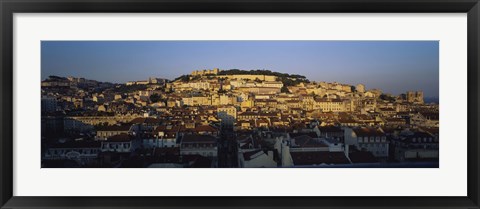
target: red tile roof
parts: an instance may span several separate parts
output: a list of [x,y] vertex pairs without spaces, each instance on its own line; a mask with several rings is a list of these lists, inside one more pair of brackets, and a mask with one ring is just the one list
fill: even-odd
[[131,121],[132,124],[159,124],[161,121],[161,119],[153,118],[142,118],[138,117],[140,118],[136,118]]
[[365,127],[359,127],[361,128],[357,128],[353,129],[353,130],[358,137],[362,137],[369,136],[367,137],[374,136],[385,136],[385,133],[380,130],[375,128]]
[[115,135],[107,138],[107,141],[110,142],[128,142],[132,140],[133,138],[133,136],[126,134],[118,134],[120,135]]

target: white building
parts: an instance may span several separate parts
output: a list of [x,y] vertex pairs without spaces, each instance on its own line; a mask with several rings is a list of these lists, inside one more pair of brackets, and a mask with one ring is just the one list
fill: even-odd
[[395,160],[402,161],[412,161],[431,160],[435,159],[438,160],[439,156],[439,141],[438,137],[428,133],[424,132],[411,132],[407,132],[401,133],[399,137],[394,138],[392,141],[392,145],[394,149],[394,155]]
[[44,154],[43,159],[48,160],[63,160],[67,159],[69,160],[73,160],[82,165],[90,161],[95,160],[100,152],[100,142],[96,141],[71,141],[69,142],[61,143],[50,146]]
[[134,151],[137,147],[137,146],[132,136],[125,134],[119,134],[121,135],[117,135],[107,138],[107,140],[101,141],[101,151],[104,152],[113,152],[126,153]]
[[218,156],[217,143],[217,138],[212,136],[206,135],[196,135],[186,134],[181,138],[180,145],[180,155],[200,155],[206,157],[215,158]]
[[[345,128],[345,145],[351,145],[355,146],[358,150],[371,152],[375,157],[380,158],[387,158],[389,155],[389,143],[386,138],[386,136],[382,129],[378,128],[366,127],[361,127],[357,128]],[[348,150],[345,151],[348,153]]]
[[178,131],[178,127],[176,128],[171,127],[173,126],[158,126],[154,131],[154,136],[150,138],[145,138],[143,139],[143,143],[144,147],[148,148],[161,147],[178,147],[177,141]]

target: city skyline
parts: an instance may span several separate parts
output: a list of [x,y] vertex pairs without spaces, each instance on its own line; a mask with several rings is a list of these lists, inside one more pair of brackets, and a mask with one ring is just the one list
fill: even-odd
[[195,70],[218,68],[223,69],[239,69],[243,70],[262,69],[285,73],[305,75],[310,81],[317,81],[336,82],[355,85],[360,83],[365,84],[368,89],[382,89],[385,93],[399,94],[412,90],[422,90],[426,97],[433,97],[438,98],[439,93],[438,48],[438,41],[42,41],[42,80],[51,75],[83,77],[104,82],[124,83],[128,81],[143,80],[149,77],[155,77],[171,79],[188,74]]
[[370,168],[406,167],[439,168],[440,109],[438,100],[429,96],[438,93],[438,42],[402,42],[256,41],[163,41],[159,42],[42,42],[42,73],[44,77],[41,83],[41,118],[42,168],[302,168],[349,167]]

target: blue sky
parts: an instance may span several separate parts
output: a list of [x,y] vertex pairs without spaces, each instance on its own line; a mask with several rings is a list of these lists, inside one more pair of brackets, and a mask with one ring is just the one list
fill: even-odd
[[310,81],[321,81],[345,83],[355,85],[359,83],[365,84],[367,89],[378,88],[388,93],[397,94],[412,90],[423,90],[426,97],[439,97],[439,43],[435,41],[42,41],[41,48],[41,60],[42,80],[50,75],[83,77],[100,81],[123,82],[134,80],[144,80],[151,76],[171,79],[198,69],[209,69],[213,68],[228,69],[263,69],[287,73],[305,75]]

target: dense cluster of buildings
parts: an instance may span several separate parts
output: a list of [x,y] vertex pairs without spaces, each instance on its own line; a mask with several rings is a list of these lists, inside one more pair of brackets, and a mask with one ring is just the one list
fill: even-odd
[[381,167],[385,165],[412,165],[419,163],[438,166],[439,150],[439,104],[424,104],[422,91],[410,91],[400,95],[387,94],[378,89],[368,89],[362,84],[354,85],[337,83],[300,81],[295,78],[280,78],[274,75],[248,74],[220,74],[220,69],[194,71],[174,81],[150,77],[147,81],[134,81],[123,84],[113,84],[71,77],[67,78],[52,76],[42,82],[42,167],[148,167],[152,168],[169,167],[325,167],[334,166]]

